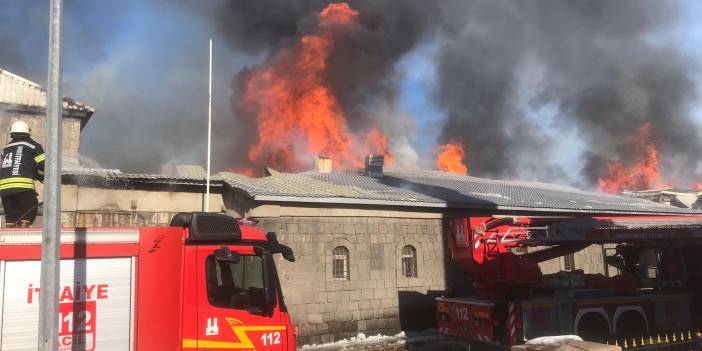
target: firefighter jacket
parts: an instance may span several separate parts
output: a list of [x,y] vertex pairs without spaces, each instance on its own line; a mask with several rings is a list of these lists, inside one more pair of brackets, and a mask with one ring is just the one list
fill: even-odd
[[0,167],[0,196],[6,196],[25,191],[35,189],[34,180],[36,179],[43,180],[45,154],[41,145],[29,137],[17,139],[12,139],[4,148],[1,155],[2,159],[2,163]]

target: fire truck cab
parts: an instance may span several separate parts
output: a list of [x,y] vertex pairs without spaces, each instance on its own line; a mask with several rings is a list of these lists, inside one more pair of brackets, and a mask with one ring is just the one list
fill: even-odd
[[[513,345],[542,336],[577,334],[588,340],[601,342],[637,338],[669,334],[690,338],[700,325],[698,309],[696,303],[702,295],[702,264],[699,259],[702,252],[702,216],[647,216],[643,217],[562,217],[556,218],[534,217],[479,217],[456,219],[449,221],[449,245],[453,259],[473,284],[476,296],[466,297],[446,296],[437,299],[437,324],[442,333],[470,340]],[[592,244],[608,245],[614,251],[602,259],[619,271],[616,275],[586,274],[580,270],[543,275],[538,263],[579,251]]]
[[[273,257],[279,254],[289,261],[294,261],[292,249],[278,242],[274,233],[266,233],[252,226],[241,225],[233,218],[219,214],[203,213],[184,213],[174,216],[170,227],[114,228],[62,229],[59,301],[59,344],[61,350],[223,350],[227,349],[296,350],[295,330],[288,316]],[[0,322],[0,350],[36,349],[39,312],[41,231],[33,229],[2,229],[0,233],[0,280],[2,315]]]

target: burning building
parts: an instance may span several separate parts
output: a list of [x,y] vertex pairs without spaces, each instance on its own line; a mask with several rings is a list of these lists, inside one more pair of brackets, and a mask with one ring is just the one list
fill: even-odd
[[[682,209],[641,199],[583,191],[568,187],[534,182],[492,180],[439,171],[403,170],[384,165],[381,156],[358,161],[366,166],[359,171],[333,171],[333,158],[322,158],[317,161],[318,168],[294,173],[265,169],[265,176],[254,178],[229,172],[222,172],[213,177],[210,209],[237,217],[249,218],[265,230],[276,232],[280,240],[293,248],[298,259],[294,265],[280,265],[278,269],[284,289],[287,306],[300,330],[299,340],[301,344],[329,342],[363,333],[390,333],[431,328],[434,322],[434,298],[451,290],[460,292],[469,289],[461,271],[451,262],[446,244],[447,219],[474,216],[550,216],[668,214],[689,213]],[[202,206],[205,179],[201,170],[194,173],[195,167],[175,167],[170,175],[129,174],[114,170],[79,168],[64,170],[63,201],[62,213],[65,225],[96,226],[166,225],[173,214],[182,211],[198,211]],[[607,247],[594,245],[578,253],[543,263],[542,270],[546,273],[582,268],[587,273],[611,273],[603,259]]]
[[[288,308],[300,331],[299,340],[301,344],[329,342],[363,333],[395,333],[401,330],[419,330],[434,327],[434,298],[450,290],[459,292],[469,289],[462,272],[451,263],[446,245],[447,220],[458,217],[498,215],[572,216],[602,214],[627,215],[657,213],[681,213],[685,210],[645,200],[577,190],[569,187],[541,183],[493,180],[463,175],[460,167],[453,173],[439,171],[405,170],[385,165],[382,155],[348,162],[363,165],[358,171],[335,171],[334,157],[317,158],[317,167],[299,172],[280,172],[267,167],[262,177],[254,178],[229,172],[221,172],[212,178],[209,208],[214,211],[251,219],[264,229],[278,233],[280,240],[293,248],[299,260],[293,265],[279,265],[279,270]],[[185,211],[200,211],[205,200],[205,174],[201,167],[167,166],[167,174],[138,174],[71,164],[63,166],[62,221],[65,226],[102,227],[149,225],[167,225],[174,214]],[[545,273],[580,268],[589,273],[609,273],[602,254],[607,248],[594,245],[576,254],[544,263],[542,268]],[[461,161],[460,152],[452,152],[453,161]]]
[[[322,1],[274,2],[261,0],[225,2],[217,13],[222,32],[232,46],[261,56],[261,60],[235,76],[231,123],[237,128],[222,128],[232,146],[218,156],[233,172],[221,172],[213,178],[209,209],[252,220],[266,230],[273,231],[296,251],[297,263],[279,267],[289,309],[300,331],[300,343],[320,343],[364,333],[388,333],[432,327],[434,315],[433,297],[448,290],[468,289],[462,273],[449,262],[446,241],[448,219],[473,216],[548,216],[674,214],[689,211],[649,201],[542,183],[485,179],[470,175],[518,179],[528,170],[538,169],[538,175],[564,174],[544,154],[555,144],[515,106],[527,69],[544,70],[533,99],[537,105],[559,106],[565,128],[577,128],[588,148],[582,156],[587,184],[609,193],[669,184],[661,172],[665,154],[682,155],[682,161],[694,160],[699,140],[689,134],[696,129],[680,109],[691,97],[684,58],[668,50],[661,61],[647,41],[638,42],[661,18],[655,7],[621,2],[597,2],[591,12],[569,2],[550,4],[520,2],[515,4],[411,1],[354,1],[349,4]],[[199,168],[171,167],[167,174],[136,174],[77,165],[63,169],[62,215],[64,224],[72,226],[166,225],[175,212],[201,210],[204,199],[205,173]],[[447,111],[439,134],[436,172],[391,166],[407,159],[391,144],[407,135],[398,111],[396,63],[433,30],[443,34],[437,58],[436,101]],[[545,263],[544,272],[581,268],[590,273],[610,273],[603,261],[603,247],[593,245],[580,253]],[[599,14],[631,14],[632,19],[603,26]],[[11,78],[36,96],[41,105],[41,87]],[[93,111],[84,105],[85,116],[73,131],[80,131]],[[631,49],[620,56],[610,54],[613,46]],[[579,23],[578,29],[562,28],[564,23]],[[591,37],[582,37],[581,28],[591,28]],[[561,50],[576,43],[578,50]],[[496,14],[505,15],[504,20],[494,21]],[[239,173],[263,174],[254,178]]]

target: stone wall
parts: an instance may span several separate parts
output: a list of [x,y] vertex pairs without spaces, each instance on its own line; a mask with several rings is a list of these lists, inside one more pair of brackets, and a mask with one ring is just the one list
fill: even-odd
[[[32,134],[32,138],[44,146],[46,145],[46,122],[45,115],[41,114],[10,112],[3,112],[0,109],[0,143],[4,146],[9,140],[9,133],[11,125],[16,121],[21,120],[27,123],[30,127]],[[63,118],[62,151],[64,156],[74,157],[78,157],[80,146],[80,132],[81,120],[77,118]]]
[[[200,188],[189,186],[179,186],[175,185],[159,190],[117,189],[110,189],[78,186],[70,184],[63,184],[61,190],[61,199],[62,225],[69,227],[120,227],[143,226],[157,226],[168,225],[175,214],[182,212],[196,212],[202,210],[204,194],[198,191]],[[210,197],[210,211],[219,212],[224,209],[223,198],[220,188],[213,188]],[[43,201],[43,187],[41,183],[36,182],[39,201]],[[43,223],[40,215],[33,225],[39,228]],[[4,227],[4,216],[0,216],[0,221]]]
[[[441,219],[418,219],[375,217],[281,217],[263,219],[259,225],[268,231],[278,232],[280,241],[292,247],[298,260],[293,263],[280,260],[278,267],[286,302],[295,324],[300,329],[299,344],[324,343],[355,335],[359,332],[392,334],[401,330],[423,329],[434,326],[434,297],[446,288],[444,268],[443,224]],[[334,280],[332,276],[332,250],[340,245],[349,249],[350,275],[348,280]],[[402,247],[409,244],[417,250],[417,278],[404,277],[402,271]]]
[[[103,209],[99,211],[90,211],[62,212],[62,225],[69,227],[98,228],[101,227],[125,227],[148,226],[168,226],[171,220],[178,212],[156,212],[134,211],[112,211]],[[37,218],[36,225],[41,225],[41,218]]]

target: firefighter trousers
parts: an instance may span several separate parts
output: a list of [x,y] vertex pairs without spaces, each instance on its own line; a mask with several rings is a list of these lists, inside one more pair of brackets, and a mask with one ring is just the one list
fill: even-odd
[[6,226],[14,226],[15,223],[21,222],[26,226],[31,225],[36,220],[38,203],[37,194],[33,189],[13,194],[12,195],[2,196],[2,204],[5,212]]

